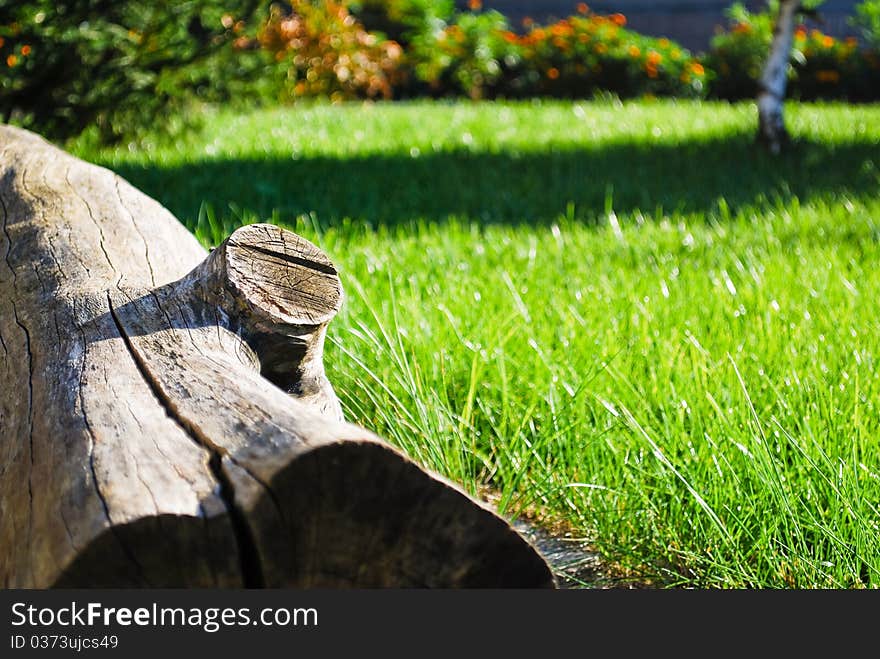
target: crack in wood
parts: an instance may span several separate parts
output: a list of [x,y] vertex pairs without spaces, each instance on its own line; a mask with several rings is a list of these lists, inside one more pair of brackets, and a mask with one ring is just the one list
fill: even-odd
[[[230,453],[217,446],[194,426],[194,430],[200,437],[204,437],[204,441],[197,441],[201,445],[209,445],[242,470],[265,490],[281,518],[283,518],[283,511],[279,500],[269,484],[255,474],[246,466],[237,461]],[[175,301],[180,319],[183,323],[187,330],[187,334],[194,349],[205,359],[211,362],[221,369],[225,369],[229,366],[220,362],[204,352],[195,340],[193,330],[188,320],[184,309],[179,301]],[[170,329],[175,326],[170,316],[164,308],[157,292],[152,290],[150,294],[153,298],[157,307],[163,314]],[[215,307],[214,314],[218,339],[218,345],[222,345],[221,330],[230,328],[221,321],[217,312],[219,307]],[[238,341],[238,351],[243,349],[244,341]],[[248,361],[243,363],[248,366],[255,366]],[[273,424],[279,431],[283,431],[277,424]]]
[[1,196],[0,198],[0,208],[3,212],[3,230],[6,240],[6,251],[4,257],[6,263],[13,277],[13,288],[17,280],[16,270],[11,261],[12,240],[8,230],[8,213],[6,205]]
[[236,503],[234,486],[222,468],[222,459],[227,455],[225,451],[206,438],[195,426],[181,417],[155,377],[150,372],[148,365],[133,344],[114,308],[111,296],[108,291],[107,298],[111,316],[122,339],[138,370],[169,418],[173,421],[198,445],[207,451],[210,455],[208,466],[219,487],[219,496],[228,514],[239,555],[241,575],[244,587],[249,588],[261,588],[265,586],[259,554],[253,534],[246,518]]
[[32,547],[33,515],[33,480],[34,456],[34,416],[33,393],[33,378],[34,372],[30,333],[27,327],[20,321],[14,301],[11,301],[14,321],[25,335],[25,347],[27,355],[28,371],[28,437],[30,457],[30,465],[28,475],[29,514],[28,519],[28,547]]
[[123,553],[135,568],[142,583],[149,585],[144,568],[128,544],[122,537],[112,519],[108,502],[101,488],[95,464],[96,436],[88,417],[84,396],[85,389],[82,385],[84,374],[85,365],[87,361],[88,345],[84,330],[80,328],[83,346],[83,356],[80,368],[80,381],[79,394],[82,419],[90,439],[88,454],[88,464],[95,492],[100,502],[111,533]]
[[266,585],[259,552],[253,532],[245,515],[241,509],[236,503],[235,487],[223,467],[221,453],[216,450],[212,450],[209,462],[209,468],[219,483],[220,489],[219,495],[226,505],[235,535],[238,547],[243,584],[245,588],[262,588]]
[[286,253],[276,251],[253,244],[243,243],[234,243],[235,247],[253,251],[284,262],[297,265],[329,275],[338,275],[337,270],[331,265]]
[[113,174],[114,188],[121,208],[125,210],[136,232],[144,244],[144,249],[145,261],[150,273],[151,284],[155,287],[156,283],[155,275],[150,258],[149,245],[144,235],[134,218],[133,214],[125,204],[119,186],[121,178],[117,175]]
[[106,239],[102,225],[97,220],[94,216],[91,206],[87,200],[79,193],[76,187],[71,184],[70,179],[70,166],[65,171],[65,181],[73,193],[85,206],[89,217],[95,225],[98,231],[100,237],[99,246],[106,259],[109,266],[114,273],[118,272],[111,259],[106,249],[105,244]]

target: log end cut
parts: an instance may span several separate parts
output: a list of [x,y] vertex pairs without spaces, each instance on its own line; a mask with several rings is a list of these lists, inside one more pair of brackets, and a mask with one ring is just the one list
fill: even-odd
[[271,555],[271,560],[261,562],[267,587],[311,588],[554,588],[555,580],[544,558],[501,517],[442,479],[425,471],[394,449],[377,441],[350,440],[328,444],[312,451],[278,471],[267,488],[271,495],[259,497],[246,514],[251,519],[275,519],[272,536],[254,534],[261,555]]
[[219,248],[223,254],[228,285],[234,291],[239,301],[247,306],[257,321],[279,326],[316,327],[328,323],[338,311],[342,302],[342,288],[335,267],[322,250],[302,237],[273,225],[255,224],[239,228]]

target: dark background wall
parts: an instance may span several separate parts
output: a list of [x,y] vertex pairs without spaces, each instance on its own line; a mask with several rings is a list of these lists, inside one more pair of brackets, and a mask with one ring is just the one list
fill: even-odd
[[[626,15],[629,26],[642,33],[673,38],[694,51],[706,50],[717,25],[726,24],[725,10],[734,0],[598,0],[591,2],[587,0],[589,7],[597,13],[610,13],[619,12]],[[510,17],[512,25],[519,26],[522,19],[528,16],[539,22],[575,14],[578,0],[483,0],[483,6],[488,9],[496,9]],[[826,0],[820,10],[825,22],[821,26],[811,22],[810,27],[816,27],[836,36],[847,36],[855,32],[846,22],[859,0]],[[758,9],[767,5],[763,0],[753,0],[744,3],[752,9]],[[467,7],[467,0],[457,0],[459,7]]]

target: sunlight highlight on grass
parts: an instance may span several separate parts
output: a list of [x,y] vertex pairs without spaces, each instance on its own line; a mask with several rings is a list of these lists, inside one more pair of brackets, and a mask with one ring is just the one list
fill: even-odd
[[541,103],[479,104],[462,102],[303,108],[211,117],[202,131],[177,144],[150,143],[103,151],[73,144],[79,156],[111,166],[169,207],[207,244],[216,244],[239,224],[263,220],[286,225],[322,246],[337,265],[347,297],[330,330],[325,363],[348,416],[475,494],[491,488],[504,515],[536,514],[546,523],[588,538],[608,561],[631,579],[695,587],[873,587],[880,585],[880,313],[880,106],[797,106],[786,111],[797,143],[792,152],[776,160],[753,149],[754,106],[705,103]]

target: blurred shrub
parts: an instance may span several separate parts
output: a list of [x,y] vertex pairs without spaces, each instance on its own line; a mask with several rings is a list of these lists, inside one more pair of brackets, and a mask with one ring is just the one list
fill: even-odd
[[668,39],[645,36],[626,28],[626,18],[621,14],[606,16],[590,13],[583,8],[583,15],[571,17],[547,26],[534,27],[517,41],[522,45],[524,67],[528,80],[522,87],[524,93],[563,97],[587,97],[599,92],[610,92],[622,97],[653,95],[690,97],[702,95],[706,80],[706,70],[686,49]]
[[880,50],[880,0],[864,0],[856,6],[854,16],[851,22],[855,26],[859,28],[865,41],[875,50]]
[[[513,30],[502,13],[482,10],[480,0],[469,0],[467,11],[456,12],[452,0],[291,0],[269,4],[261,0],[156,0],[147,3],[130,0],[0,0],[0,119],[24,125],[55,139],[74,135],[91,126],[107,141],[152,124],[166,130],[176,121],[193,117],[192,100],[230,103],[275,102],[319,95],[336,101],[357,98],[397,98],[416,95],[520,98],[533,96],[590,98],[597,95],[690,97],[706,95],[732,100],[754,98],[772,37],[773,9],[752,14],[739,2],[729,10],[730,26],[715,36],[709,52],[700,60],[671,40],[641,35],[627,28],[623,14],[599,15],[580,2],[575,15],[548,25],[523,24],[524,30]],[[874,49],[861,48],[854,40],[837,40],[820,32],[798,27],[793,50],[789,95],[798,99],[880,100],[880,56],[876,47],[880,0],[866,0],[859,5],[857,18]]]
[[608,16],[592,14],[583,3],[579,8],[581,14],[544,26],[530,24],[525,34],[514,33],[503,16],[496,12],[460,15],[454,24],[414,40],[411,56],[416,62],[416,74],[438,94],[463,93],[473,98],[542,96],[563,97],[589,97],[599,92],[609,92],[622,97],[651,95],[699,96],[707,80],[704,68],[686,49],[668,39],[648,37],[626,29],[626,19],[621,13]]
[[[795,99],[807,100],[828,99],[867,101],[880,99],[880,59],[875,51],[861,49],[855,38],[840,40],[815,29],[809,30],[801,24],[795,32],[789,74],[788,96]],[[770,48],[775,14],[773,8],[757,13],[750,12],[740,3],[735,3],[728,12],[731,25],[713,38],[710,49],[704,60],[705,66],[712,72],[709,93],[713,97],[729,100],[753,98],[758,94],[760,76]]]
[[364,26],[369,32],[377,32],[392,40],[396,41],[404,47],[408,47],[413,37],[443,26],[447,22],[451,20],[455,12],[454,0],[348,0],[348,7],[351,12]]
[[414,36],[408,55],[417,80],[425,83],[430,93],[436,96],[463,95],[476,99],[496,96],[500,88],[510,86],[506,78],[516,75],[522,59],[522,49],[515,39],[511,41],[507,21],[502,14],[493,11],[480,14],[466,13],[458,14],[452,24],[437,26]]
[[396,42],[385,40],[367,31],[348,11],[344,3],[331,0],[315,3],[304,0],[294,0],[289,3],[272,5],[269,19],[260,32],[259,42],[264,50],[271,54],[282,73],[281,100],[310,96],[325,96],[335,101],[356,98],[390,98],[395,86],[403,75],[401,69],[402,49]]
[[816,30],[810,30],[800,27],[795,34],[794,43],[795,57],[792,66],[791,96],[803,100],[831,99],[842,100],[865,101],[880,99],[880,78],[875,70],[872,75],[870,53],[860,50],[856,38],[840,40]]
[[709,96],[730,100],[737,100],[756,97],[759,90],[758,82],[761,76],[764,63],[768,55],[773,34],[774,15],[770,10],[752,14],[740,3],[736,3],[727,10],[730,25],[728,29],[720,32],[713,37],[709,51],[704,59],[705,67],[713,72],[709,88]]
[[143,126],[153,124],[170,125],[166,118],[176,109],[183,115],[186,102],[203,95],[221,99],[234,93],[227,84],[248,68],[248,59],[233,55],[231,45],[244,34],[260,3],[254,0],[203,0],[199,2],[106,0],[0,0],[0,112],[4,121],[13,121],[56,139],[77,134],[88,126],[95,126],[103,139],[110,140]]

